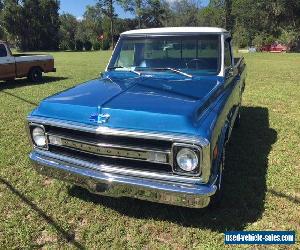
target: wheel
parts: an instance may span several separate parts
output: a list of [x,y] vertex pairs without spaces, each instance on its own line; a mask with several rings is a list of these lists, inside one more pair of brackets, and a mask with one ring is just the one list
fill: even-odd
[[225,162],[225,147],[223,147],[223,149],[219,165],[218,176],[216,183],[217,189],[216,193],[211,197],[211,200],[209,206],[211,208],[215,208],[220,206],[222,200],[223,192],[223,174]]
[[30,70],[28,77],[31,82],[35,82],[35,83],[43,81],[42,80],[42,70],[39,68],[34,68]]
[[5,83],[10,84],[14,82],[15,80],[15,78],[10,78],[12,79],[7,79],[6,78]]

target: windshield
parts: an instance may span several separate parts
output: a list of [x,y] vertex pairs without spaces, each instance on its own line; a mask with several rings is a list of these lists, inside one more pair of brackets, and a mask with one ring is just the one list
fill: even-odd
[[209,75],[214,75],[219,73],[220,65],[220,35],[194,35],[192,36],[164,36],[142,37],[129,37],[125,36],[121,37],[110,62],[108,69],[115,70],[145,71],[166,70],[171,70],[174,72],[179,72],[173,70],[178,70],[181,72],[192,74]]

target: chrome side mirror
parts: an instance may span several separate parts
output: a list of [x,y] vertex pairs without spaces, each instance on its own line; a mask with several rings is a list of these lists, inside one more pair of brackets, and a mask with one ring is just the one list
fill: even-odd
[[228,79],[234,76],[234,71],[233,67],[229,67],[231,68],[227,68],[226,71],[225,76],[226,74],[226,79]]

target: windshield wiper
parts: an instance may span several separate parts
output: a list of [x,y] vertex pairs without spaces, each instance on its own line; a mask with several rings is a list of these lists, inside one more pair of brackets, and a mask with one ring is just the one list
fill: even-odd
[[108,67],[108,70],[120,69],[124,69],[126,71],[134,73],[140,76],[142,74],[134,70],[132,70],[122,66],[115,66],[113,67]]
[[121,68],[125,68],[122,66],[114,66],[112,67],[108,67],[109,70],[120,69]]
[[178,74],[180,74],[190,78],[193,78],[193,76],[184,72],[180,71],[180,70],[168,67],[164,68],[151,68],[154,70],[168,70]]

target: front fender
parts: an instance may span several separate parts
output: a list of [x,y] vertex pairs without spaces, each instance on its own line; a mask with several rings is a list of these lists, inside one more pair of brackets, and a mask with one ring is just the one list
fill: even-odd
[[[231,128],[230,126],[230,122],[228,121],[227,120],[224,126],[221,131],[219,138],[214,148],[212,149],[213,151],[212,155],[213,155],[212,159],[211,178],[214,179],[219,173],[219,166],[223,152],[224,149],[226,144],[228,141]],[[215,152],[217,152],[216,154],[215,156]]]

